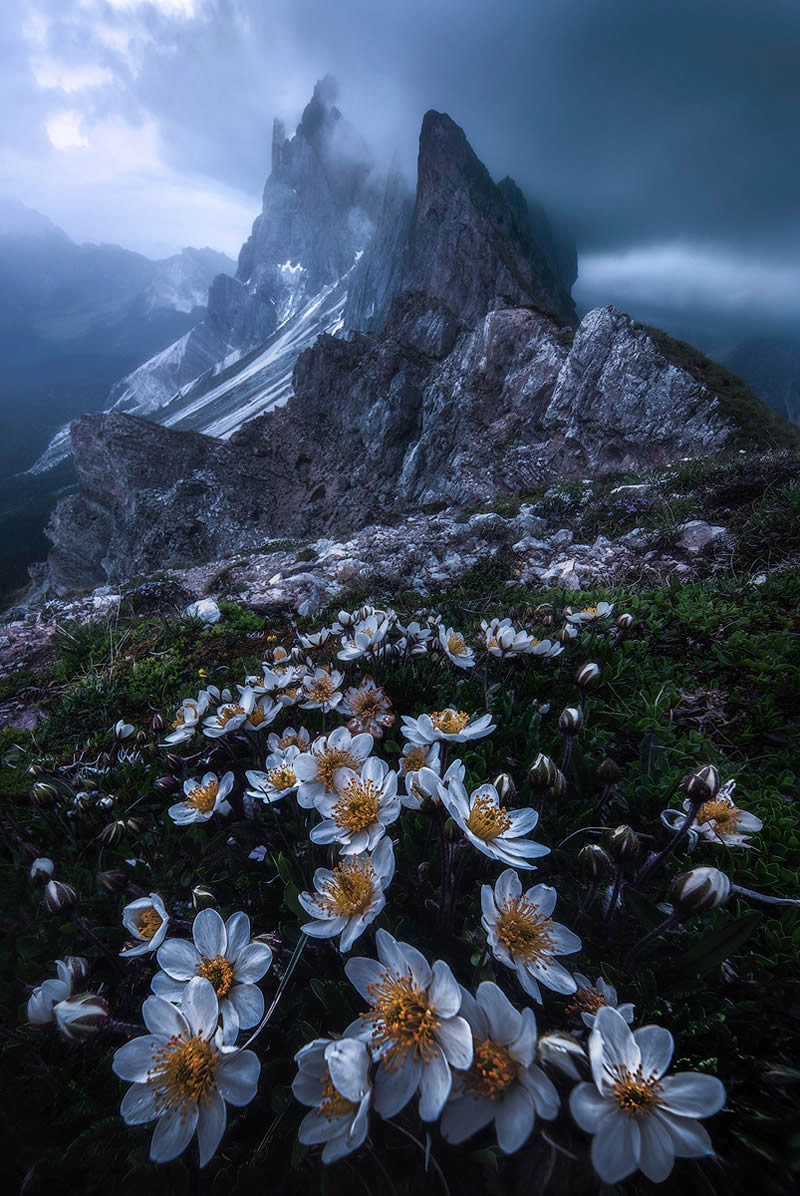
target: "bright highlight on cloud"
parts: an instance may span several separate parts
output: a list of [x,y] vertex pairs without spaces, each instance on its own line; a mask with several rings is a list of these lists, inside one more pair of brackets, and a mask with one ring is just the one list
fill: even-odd
[[82,131],[80,117],[77,112],[67,110],[54,115],[47,120],[46,125],[47,135],[52,146],[58,150],[65,150],[89,146],[88,136]]

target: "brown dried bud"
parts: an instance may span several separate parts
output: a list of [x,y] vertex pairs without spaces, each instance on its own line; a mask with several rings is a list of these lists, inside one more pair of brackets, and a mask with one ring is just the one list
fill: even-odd
[[107,846],[114,846],[120,843],[126,834],[126,824],[124,819],[118,819],[104,826],[97,836],[100,841]]
[[165,721],[163,717],[160,713],[155,713],[151,721],[151,730],[155,733],[160,733],[165,728]]
[[611,834],[608,841],[609,852],[617,862],[622,863],[636,859],[640,851],[640,840],[635,831],[629,825],[623,824],[616,828]]
[[178,790],[179,784],[175,777],[167,775],[157,778],[153,783],[155,789],[164,794],[172,794]]
[[175,753],[169,752],[164,755],[164,766],[171,772],[178,772],[183,768],[183,758]]
[[566,776],[560,769],[556,768],[555,776],[549,787],[549,791],[552,797],[558,799],[565,797],[568,790],[568,785]]
[[619,630],[624,632],[629,630],[633,625],[635,621],[634,616],[631,614],[626,612],[619,615],[616,621],[616,624]]
[[56,786],[50,782],[38,780],[32,787],[30,796],[32,804],[40,809],[49,809],[56,805],[59,799],[59,792]]
[[613,872],[613,864],[607,852],[600,846],[596,844],[586,844],[579,852],[577,857],[578,863],[584,875],[591,881],[600,881],[609,877]]
[[597,767],[596,772],[597,778],[605,785],[614,785],[622,778],[623,774],[621,769],[617,763],[608,756]]
[[528,781],[535,788],[548,788],[555,781],[558,769],[554,762],[546,755],[539,753],[528,769]]
[[713,798],[717,793],[720,787],[721,781],[720,774],[714,765],[706,765],[694,771],[687,776],[682,783],[682,788],[689,798],[698,803],[703,803]]

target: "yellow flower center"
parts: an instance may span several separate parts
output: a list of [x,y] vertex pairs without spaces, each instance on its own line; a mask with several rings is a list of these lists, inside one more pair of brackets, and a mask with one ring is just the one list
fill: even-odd
[[471,1067],[463,1076],[464,1089],[478,1097],[486,1097],[492,1100],[498,1099],[514,1081],[517,1075],[517,1065],[506,1048],[489,1039],[482,1041],[473,1038],[473,1061]]
[[388,970],[380,980],[367,985],[367,993],[373,1008],[360,1018],[372,1024],[370,1046],[373,1051],[385,1051],[382,1057],[385,1068],[390,1072],[404,1065],[408,1057],[426,1063],[440,1052],[434,1036],[440,1025],[440,1020],[429,1007],[427,991],[416,986],[410,974],[399,978]]
[[333,809],[332,817],[342,829],[352,834],[365,830],[375,823],[379,811],[382,789],[371,781],[355,778],[340,793],[339,799]]
[[425,748],[421,746],[415,746],[403,757],[400,764],[401,772],[405,774],[416,772],[427,765],[428,754]]
[[146,1083],[155,1088],[155,1104],[158,1115],[180,1112],[182,1121],[192,1111],[209,1105],[216,1086],[217,1052],[199,1035],[173,1035],[167,1044],[153,1054],[153,1066],[148,1072]]
[[699,810],[696,818],[697,824],[713,823],[716,831],[721,835],[735,834],[738,821],[739,810],[729,798],[723,797],[710,800],[702,805]]
[[219,1001],[227,995],[234,982],[234,973],[232,965],[224,956],[218,955],[214,957],[203,957],[201,961],[196,964],[196,971],[198,975],[209,980],[214,988]]
[[238,704],[230,704],[221,707],[217,713],[217,719],[220,726],[225,727],[230,720],[237,716],[245,714],[244,708]]
[[196,786],[185,798],[184,805],[203,813],[207,813],[213,810],[215,805],[219,786],[219,781],[213,780],[204,785]]
[[349,768],[356,771],[364,761],[347,749],[333,748],[316,756],[317,773],[315,780],[323,785],[329,793],[334,791],[334,777],[337,770],[341,768]]
[[176,718],[172,725],[175,730],[185,726],[185,712],[183,707],[176,712]]
[[517,955],[526,962],[544,962],[554,954],[555,948],[552,929],[553,925],[552,919],[541,914],[539,907],[524,897],[506,899],[497,921],[496,932],[499,940],[512,955]]
[[[276,662],[288,658],[289,654],[286,649],[281,646],[277,646],[273,652],[273,660]],[[273,642],[276,637],[272,636],[267,636],[268,642]]]
[[281,750],[285,750],[291,746],[297,746],[302,748],[303,744],[301,743],[299,733],[294,733],[285,734],[278,740],[277,747]]
[[467,646],[462,636],[456,633],[451,633],[448,638],[447,645],[449,653],[453,655],[465,655],[468,651]]
[[478,795],[473,805],[466,823],[467,828],[478,838],[486,842],[491,842],[511,827],[512,820],[506,808],[498,805],[491,794],[487,793]]
[[456,734],[461,732],[469,721],[469,714],[463,711],[458,711],[448,708],[440,712],[433,711],[430,716],[434,729],[446,734]]
[[580,612],[582,615],[594,617],[598,615],[598,608],[595,606],[591,606],[586,608]]
[[282,792],[293,787],[296,783],[296,776],[292,769],[287,765],[282,765],[269,771],[267,775],[268,783],[277,791]]
[[259,726],[266,722],[266,718],[267,718],[264,707],[260,705],[256,705],[246,721],[253,727]]
[[137,932],[140,938],[144,940],[149,941],[153,938],[163,923],[163,919],[155,909],[151,907],[141,911],[138,915],[137,920]]
[[586,988],[579,988],[565,1010],[567,1014],[580,1014],[584,1012],[592,1014],[596,1014],[600,1008],[606,1004],[605,1000],[600,991],[591,986]]
[[322,1100],[319,1107],[319,1112],[326,1120],[331,1121],[337,1118],[356,1114],[359,1105],[344,1098],[334,1086],[327,1068],[322,1081]]
[[378,688],[370,688],[355,690],[350,701],[350,708],[354,716],[364,720],[370,720],[387,711],[388,705],[382,690]]
[[633,1072],[618,1063],[613,1070],[617,1077],[612,1086],[613,1094],[622,1112],[632,1119],[638,1119],[651,1112],[661,1101],[662,1086],[654,1076],[644,1077],[640,1067]]
[[326,674],[321,674],[314,679],[308,690],[308,696],[311,701],[323,704],[328,703],[335,692],[336,688],[332,678]]
[[333,870],[332,878],[324,882],[318,902],[330,913],[336,916],[355,916],[365,913],[372,901],[375,891],[376,875],[369,861],[363,856],[354,856],[344,861]]

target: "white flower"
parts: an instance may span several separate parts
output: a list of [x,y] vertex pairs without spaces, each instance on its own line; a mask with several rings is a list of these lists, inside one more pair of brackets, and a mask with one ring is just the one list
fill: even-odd
[[530,655],[540,656],[548,658],[555,658],[563,653],[563,645],[557,641],[552,641],[549,639],[540,640],[532,638],[527,646],[525,650],[525,654]]
[[226,1127],[226,1103],[243,1107],[254,1098],[261,1067],[253,1051],[225,1051],[216,1034],[219,1013],[217,999],[210,981],[198,976],[187,984],[179,1008],[157,996],[148,997],[141,1008],[148,1034],[129,1041],[115,1052],[112,1066],[116,1075],[133,1084],[123,1098],[120,1112],[126,1123],[138,1125],[159,1118],[150,1145],[150,1159],[155,1162],[167,1162],[181,1154],[197,1131],[201,1167],[205,1165],[215,1153]]
[[191,778],[184,782],[184,800],[169,807],[168,813],[176,824],[185,825],[209,820],[214,813],[227,814],[231,808],[226,799],[232,788],[234,777],[233,772],[228,772],[220,779],[212,772],[207,772],[201,779]]
[[326,711],[333,709],[342,701],[343,695],[340,689],[343,678],[343,674],[337,670],[330,671],[322,667],[318,667],[312,675],[304,677],[302,684],[307,700],[301,703],[302,708],[309,709],[319,709]]
[[525,631],[517,631],[512,624],[509,617],[502,620],[494,618],[488,622],[483,619],[480,624],[483,634],[483,638],[488,654],[505,659],[513,659],[522,653],[526,654],[534,638]]
[[350,768],[338,768],[334,776],[335,794],[326,793],[315,800],[315,805],[324,820],[310,831],[311,842],[322,844],[341,843],[340,855],[355,855],[366,850],[373,850],[386,831],[386,827],[396,821],[400,812],[400,802],[397,796],[397,774],[389,769],[385,762],[376,757],[369,757],[358,772]]
[[176,744],[191,739],[208,707],[209,701],[208,694],[203,690],[197,699],[185,699],[176,712],[176,717],[173,723],[173,731],[165,737],[165,744]]
[[414,745],[424,746],[439,740],[450,742],[463,742],[488,735],[497,727],[491,723],[491,714],[485,714],[470,721],[471,716],[466,711],[457,711],[452,708],[446,708],[442,711],[434,711],[430,715],[426,713],[415,719],[410,716],[402,716],[402,735]]
[[351,959],[345,966],[346,975],[370,1007],[347,1031],[367,1042],[378,1065],[375,1083],[375,1108],[383,1118],[393,1117],[420,1091],[419,1114],[423,1121],[435,1121],[451,1093],[452,1067],[466,1070],[473,1063],[472,1034],[468,1023],[459,1013],[462,995],[448,965],[439,959],[431,968],[421,953],[409,944],[396,941],[389,933],[379,928],[375,937],[380,962],[366,958]]
[[[732,796],[736,781],[730,781],[721,787],[715,796],[701,805],[690,828],[691,839],[695,841],[699,836],[711,842],[728,846],[750,847],[749,835],[763,829],[763,822],[758,817],[736,806]],[[662,814],[662,821],[673,830],[685,821],[678,811],[670,810]],[[687,814],[692,807],[692,802],[688,797],[682,805]]]
[[374,744],[373,736],[365,732],[354,736],[344,727],[338,727],[327,736],[320,736],[313,742],[310,752],[304,752],[294,760],[294,771],[300,782],[298,790],[298,803],[305,808],[312,808],[318,799],[335,792],[334,778],[336,771],[343,767],[358,770],[370,754]]
[[330,629],[325,628],[317,632],[298,635],[299,642],[305,650],[309,650],[322,647],[330,637],[332,633]]
[[474,652],[466,643],[463,637],[452,628],[439,627],[439,641],[442,651],[457,667],[465,669],[474,667],[475,663]]
[[241,725],[241,729],[245,731],[262,731],[273,722],[283,708],[282,704],[273,700],[270,695],[263,695],[255,701],[252,709],[247,715],[244,721]]
[[262,979],[272,963],[272,949],[264,943],[250,941],[250,917],[239,911],[224,921],[216,911],[209,908],[197,913],[192,926],[193,944],[183,939],[168,939],[158,951],[157,959],[162,971],[154,976],[151,986],[154,993],[173,1003],[179,1003],[188,983],[196,976],[205,977],[213,985],[227,1040],[234,1041],[239,1028],[247,1029],[258,1024],[264,1012],[264,997],[256,982]]
[[349,640],[343,639],[341,649],[337,654],[338,659],[346,661],[360,658],[366,654],[377,655],[378,650],[382,645],[390,625],[388,618],[383,617],[382,612],[376,612],[371,614],[356,624],[352,630],[353,634]]
[[718,1113],[726,1101],[725,1086],[714,1076],[686,1072],[663,1078],[674,1052],[673,1036],[663,1027],[647,1026],[632,1033],[620,1013],[611,1007],[600,1008],[588,1042],[593,1081],[577,1085],[570,1095],[570,1108],[579,1127],[594,1136],[591,1155],[594,1168],[604,1183],[616,1183],[640,1168],[652,1182],[662,1182],[671,1172],[675,1157],[700,1157],[714,1152],[708,1133],[696,1120]]
[[[400,797],[401,804],[408,809],[419,810],[428,805],[441,805],[439,790],[440,786],[447,788],[455,780],[463,784],[465,773],[465,766],[460,759],[453,760],[447,769],[443,778],[439,777],[438,756],[435,767],[422,767],[416,772],[407,772],[404,778],[406,793]],[[416,748],[418,752],[423,748]]]
[[399,762],[399,769],[401,776],[417,772],[423,768],[427,768],[439,774],[440,748],[439,741],[429,744],[421,745],[408,742],[404,745],[401,758]]
[[371,1088],[369,1079],[370,1057],[364,1042],[346,1037],[339,1040],[317,1039],[303,1047],[294,1057],[299,1069],[291,1088],[297,1100],[313,1108],[302,1121],[298,1135],[300,1142],[306,1145],[325,1144],[322,1154],[323,1163],[331,1163],[351,1153],[364,1142],[367,1132]]
[[122,912],[122,920],[125,927],[133,937],[139,940],[139,945],[119,952],[120,956],[131,957],[156,951],[163,941],[166,935],[169,918],[162,900],[157,893],[151,893],[148,898],[139,898],[125,906]]
[[592,1029],[598,1009],[604,1006],[616,1007],[628,1025],[632,1023],[634,1014],[634,1005],[630,1003],[618,1005],[617,989],[605,981],[604,977],[598,977],[594,984],[582,973],[574,973],[574,979],[578,986],[574,997],[564,1012],[579,1014],[585,1026]]
[[370,923],[374,921],[386,904],[385,891],[394,875],[395,865],[392,841],[385,837],[380,840],[372,855],[364,852],[356,856],[349,856],[332,871],[323,868],[317,869],[314,875],[315,893],[303,892],[298,899],[303,908],[316,920],[301,926],[302,932],[316,938],[332,938],[340,934],[339,950],[346,953]]
[[534,828],[538,821],[538,812],[530,808],[508,810],[502,806],[496,788],[490,784],[481,785],[467,798],[466,790],[460,779],[452,778],[447,786],[440,784],[438,790],[441,801],[472,844],[485,855],[516,867],[535,868],[528,860],[549,854],[550,849],[543,845],[521,837]]
[[205,736],[212,738],[216,738],[233,732],[239,729],[254,709],[256,699],[254,691],[250,687],[246,687],[241,693],[238,702],[228,701],[224,702],[218,706],[214,714],[204,720],[202,729]]
[[529,1007],[519,1013],[495,983],[485,982],[479,985],[475,999],[462,987],[461,1015],[469,1022],[473,1038],[473,1063],[467,1072],[457,1072],[451,1096],[442,1113],[441,1127],[443,1138],[458,1145],[494,1120],[499,1148],[508,1154],[518,1150],[532,1133],[536,1114],[550,1121],[557,1115],[560,1103],[557,1091],[551,1081],[535,1063],[537,1031],[534,1013]]
[[268,745],[270,753],[282,752],[291,747],[296,746],[300,752],[308,752],[311,744],[310,733],[302,726],[297,730],[289,726],[280,734],[273,732],[268,737]]
[[38,880],[47,880],[53,877],[54,871],[54,863],[51,858],[43,857],[37,857],[30,866],[29,874],[31,879]]
[[301,752],[297,746],[291,746],[283,751],[272,752],[265,761],[265,771],[251,770],[246,771],[246,777],[252,788],[246,790],[247,795],[267,803],[273,803],[295,791],[300,783],[297,778],[293,768],[293,764]]
[[108,1004],[103,998],[93,993],[81,993],[64,998],[53,1006],[53,1015],[59,1030],[69,1041],[79,1041],[95,1032],[108,1019]]
[[583,1046],[570,1035],[555,1031],[543,1036],[539,1040],[536,1050],[541,1061],[555,1067],[570,1078],[578,1081],[582,1078],[575,1061],[577,1057],[584,1065],[587,1061]]
[[384,729],[393,725],[396,717],[390,710],[391,702],[383,687],[377,686],[370,675],[364,675],[358,687],[351,687],[345,692],[339,713],[350,716],[347,726],[351,732],[368,732],[376,738],[383,738]]
[[540,1004],[542,999],[539,984],[562,994],[570,994],[576,991],[576,981],[556,959],[557,955],[572,953],[581,950],[581,941],[574,933],[550,918],[557,899],[555,888],[541,884],[533,887],[523,895],[520,877],[510,867],[499,876],[494,887],[485,884],[481,889],[482,923],[487,932],[489,945],[496,959],[515,971],[524,990]]
[[44,1025],[54,1021],[53,1008],[57,1003],[67,999],[71,995],[73,980],[73,973],[66,961],[55,960],[58,975],[58,979],[47,979],[31,993],[27,1005],[27,1014],[28,1022],[33,1025]]
[[123,719],[119,719],[115,724],[111,731],[115,738],[121,740],[129,737],[134,734],[135,728],[132,724],[126,723]]
[[402,637],[398,644],[398,648],[402,651],[408,651],[410,655],[415,656],[425,655],[428,650],[428,642],[433,634],[431,628],[422,626],[415,620],[406,627],[399,627]]
[[610,615],[614,609],[614,605],[604,601],[600,601],[596,606],[591,606],[578,612],[567,614],[567,620],[571,623],[588,623],[595,622]]

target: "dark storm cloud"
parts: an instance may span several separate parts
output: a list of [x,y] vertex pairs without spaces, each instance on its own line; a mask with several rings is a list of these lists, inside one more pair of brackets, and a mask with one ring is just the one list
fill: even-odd
[[[786,269],[800,262],[797,210],[800,170],[796,141],[800,118],[800,5],[794,0],[441,0],[339,0],[153,0],[28,0],[26,19],[38,13],[46,29],[47,55],[78,68],[101,67],[109,74],[104,83],[63,97],[63,106],[79,112],[86,126],[112,114],[138,128],[156,127],[163,166],[175,178],[188,174],[251,199],[254,216],[267,170],[273,114],[296,121],[316,79],[331,70],[342,80],[341,108],[371,143],[380,161],[397,149],[411,170],[421,115],[429,107],[449,111],[496,177],[510,173],[572,230],[587,268],[586,296],[610,286],[620,300],[661,276],[664,293],[682,303],[681,272],[693,264],[705,304],[741,263],[743,282],[762,288],[755,301],[768,302],[770,270],[775,268],[775,302],[786,303]],[[30,160],[50,152],[41,128],[58,92],[44,92],[25,63],[33,56],[30,38],[6,29],[4,50],[15,73],[1,85],[15,90],[18,118],[5,143],[20,148],[21,130],[27,128]]]

